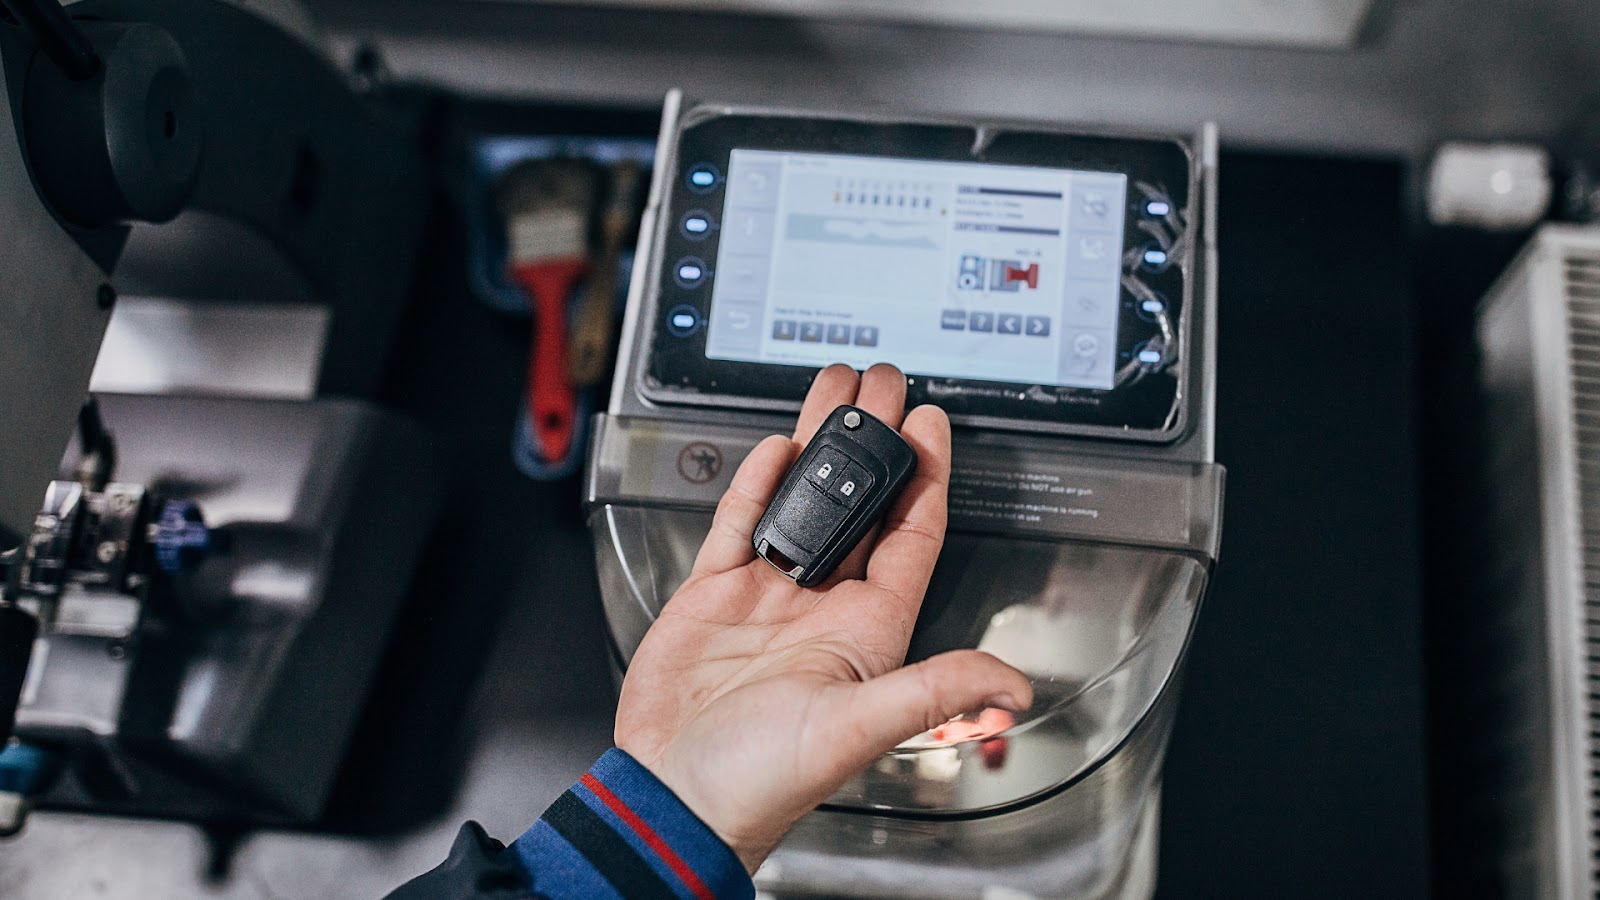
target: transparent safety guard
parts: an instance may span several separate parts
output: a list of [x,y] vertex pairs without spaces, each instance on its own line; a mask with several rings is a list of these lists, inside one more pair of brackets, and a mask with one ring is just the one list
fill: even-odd
[[[975,648],[989,652],[1029,674],[1036,692],[1033,708],[1014,717],[998,709],[966,717],[908,740],[834,795],[829,805],[870,810],[947,815],[990,810],[1031,799],[1071,782],[1122,744],[1163,692],[1177,668],[1207,576],[1207,568],[1197,557],[1170,550],[956,532],[949,536],[914,635],[907,661],[916,661],[950,649]],[[603,593],[608,603],[627,602],[637,605],[626,618],[644,629],[685,578],[712,519],[707,511],[610,504],[593,513]]]

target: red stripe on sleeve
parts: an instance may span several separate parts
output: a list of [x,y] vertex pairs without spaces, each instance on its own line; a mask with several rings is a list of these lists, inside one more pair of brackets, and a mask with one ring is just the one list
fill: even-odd
[[590,773],[585,773],[579,781],[626,823],[668,866],[684,883],[699,900],[715,900],[714,895],[690,866],[639,816],[620,798]]

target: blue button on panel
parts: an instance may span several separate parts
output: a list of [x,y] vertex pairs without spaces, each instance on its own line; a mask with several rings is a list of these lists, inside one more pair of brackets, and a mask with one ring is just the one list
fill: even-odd
[[1145,349],[1140,351],[1137,355],[1138,360],[1142,363],[1149,364],[1156,364],[1160,363],[1162,359],[1162,355],[1159,351],[1152,349]]
[[689,337],[699,330],[702,322],[699,310],[694,307],[686,305],[680,305],[670,309],[667,315],[666,327],[671,334],[680,338]]
[[1153,268],[1165,267],[1169,260],[1168,252],[1160,248],[1147,248],[1143,254],[1143,261],[1146,266]]
[[685,214],[680,223],[680,229],[684,236],[691,240],[702,240],[709,235],[714,226],[709,213],[703,210],[694,210]]
[[1137,313],[1139,318],[1147,322],[1156,322],[1166,310],[1167,306],[1164,298],[1158,296],[1145,299],[1139,302],[1137,306]]
[[708,163],[699,163],[690,167],[686,176],[686,183],[689,190],[697,194],[707,194],[717,189],[720,185],[722,176],[720,171],[715,165]]
[[1151,217],[1164,217],[1170,214],[1171,210],[1171,205],[1165,201],[1153,200],[1147,203],[1145,210],[1146,214]]
[[674,265],[673,276],[676,283],[686,289],[693,289],[703,283],[707,276],[706,262],[696,257],[686,257],[681,259]]

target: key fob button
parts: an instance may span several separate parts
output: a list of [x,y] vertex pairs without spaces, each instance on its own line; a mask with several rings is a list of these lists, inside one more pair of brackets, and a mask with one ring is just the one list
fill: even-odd
[[807,468],[806,479],[825,491],[829,491],[838,481],[850,461],[846,455],[834,448],[825,447],[820,449]]
[[808,483],[795,484],[774,524],[780,532],[804,550],[814,553],[819,551],[828,541],[840,520],[837,507],[818,489]]
[[851,462],[846,467],[843,472],[836,476],[829,488],[828,496],[852,510],[870,490],[872,485],[872,477],[864,468]]

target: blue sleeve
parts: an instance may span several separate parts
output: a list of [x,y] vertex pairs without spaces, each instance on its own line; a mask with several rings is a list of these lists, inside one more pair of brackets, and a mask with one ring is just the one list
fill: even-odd
[[612,748],[583,777],[556,800],[540,819],[502,854],[519,865],[533,894],[558,900],[572,898],[680,898],[684,900],[751,900],[754,896],[753,882],[732,850],[652,774],[625,752]]

